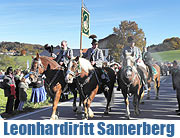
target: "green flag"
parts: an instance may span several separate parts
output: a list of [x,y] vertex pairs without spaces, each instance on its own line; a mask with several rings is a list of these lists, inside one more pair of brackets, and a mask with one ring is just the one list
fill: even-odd
[[88,37],[89,37],[90,31],[89,16],[90,18],[89,13],[85,8],[82,8],[83,12],[82,10],[82,19],[83,17],[82,24],[82,34]]

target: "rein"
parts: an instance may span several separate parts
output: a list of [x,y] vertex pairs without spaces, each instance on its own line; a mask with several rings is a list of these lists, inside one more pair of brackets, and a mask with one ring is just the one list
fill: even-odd
[[123,82],[127,87],[127,92],[128,96],[130,96],[131,98],[132,94],[132,93],[129,92],[130,87],[134,82],[137,75],[137,74],[136,72],[133,78],[130,82],[129,84],[125,82],[125,80],[123,78],[123,74],[121,72],[121,79]]
[[85,94],[83,90],[83,88],[90,80],[93,76],[94,73],[96,78],[98,85],[100,81],[99,80],[97,74],[95,70],[93,70],[90,74],[85,80],[83,83],[80,83],[79,79],[77,78],[82,74],[80,74],[82,70],[79,62],[76,64],[78,64],[77,67],[76,67],[74,72],[70,70],[67,71],[67,74],[70,74],[74,77],[72,78],[76,78],[77,82],[80,87],[82,95],[85,99],[89,99],[91,101],[90,97],[86,95]]
[[[99,84],[99,79],[98,79],[96,71],[94,71],[96,70],[92,71],[90,75],[88,76],[84,82],[85,83],[80,83],[78,78],[76,78],[79,86],[80,86],[81,90],[81,92],[84,98],[86,99],[90,99],[90,101],[91,101],[90,97],[85,95],[84,91],[83,90],[84,85],[85,85],[89,82],[93,75],[94,73],[96,78],[96,79]],[[77,75],[77,77],[78,77],[78,76]]]
[[[50,93],[53,95],[53,93],[51,89],[50,88],[52,84],[56,79],[57,78],[60,71],[60,70],[64,70],[64,67],[60,66],[59,65],[56,69],[58,70],[52,79],[48,84],[48,82],[45,78],[44,82],[47,84],[47,87]],[[39,64],[38,65],[36,71],[33,71],[33,73],[37,78],[41,75],[42,77],[44,73],[43,74],[39,74],[39,67],[43,68],[44,72],[45,70],[44,65],[42,63],[40,59],[38,60],[34,60],[33,63],[35,62]],[[63,93],[67,90],[68,86],[68,84],[66,84],[65,87],[62,92]],[[32,66],[31,67],[32,69]]]
[[[49,90],[52,95],[53,93],[50,88],[52,84],[56,79],[57,78],[60,71],[63,71],[59,69],[58,70],[49,83],[48,82],[46,79],[45,82],[47,84],[48,90]],[[63,93],[68,89],[68,85],[67,82],[62,92]]]

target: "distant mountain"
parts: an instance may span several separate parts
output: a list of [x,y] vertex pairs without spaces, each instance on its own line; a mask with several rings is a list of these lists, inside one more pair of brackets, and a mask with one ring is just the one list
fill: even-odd
[[39,53],[42,52],[44,50],[44,46],[37,44],[19,43],[21,42],[4,42],[4,41],[0,43],[0,52],[8,52],[13,51],[17,53],[21,53],[22,50],[26,50],[27,54],[36,54],[38,51]]
[[153,52],[170,51],[168,50],[180,50],[180,38],[178,37],[171,37],[173,38],[168,38],[163,41],[163,43],[156,45],[152,45],[148,47],[148,51]]

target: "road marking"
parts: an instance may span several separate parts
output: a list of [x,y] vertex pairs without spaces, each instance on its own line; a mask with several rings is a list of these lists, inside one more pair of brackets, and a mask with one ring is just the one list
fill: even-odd
[[38,113],[39,112],[52,108],[52,106],[48,107],[46,107],[46,108],[35,111],[34,112],[26,113],[22,115],[8,119],[9,120],[14,120],[27,116]]
[[[24,117],[34,114],[35,114],[42,111],[47,110],[48,110],[53,107],[51,106],[47,107],[43,108],[45,109],[40,109],[36,111],[27,113],[24,114],[16,117],[13,117],[7,120],[14,120]],[[68,102],[62,102],[64,103],[59,103],[58,106],[62,105]],[[69,102],[72,100],[68,101]]]
[[160,82],[163,83],[168,79],[164,79]]

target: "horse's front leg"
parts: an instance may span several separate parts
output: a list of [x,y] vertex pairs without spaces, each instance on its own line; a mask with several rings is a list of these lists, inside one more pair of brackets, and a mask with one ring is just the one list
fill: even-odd
[[137,95],[136,93],[133,97],[133,100],[134,112],[135,115],[138,115],[138,104],[137,106],[138,101],[137,103],[138,99]]
[[95,89],[94,89],[89,97],[90,98],[85,99],[84,102],[84,107],[85,119],[88,119],[88,117],[92,117],[90,118],[94,117],[94,114],[90,107],[90,105],[94,98],[97,93],[97,92],[99,88],[98,84]]
[[129,119],[130,119],[130,115],[129,102],[127,94],[123,94],[124,98],[124,100],[126,107],[126,118]]
[[73,111],[76,112],[77,110],[76,102],[77,96],[77,92],[74,88],[74,90],[72,90],[74,96],[73,101]]
[[104,92],[105,97],[107,101],[106,107],[104,113],[106,116],[109,112],[109,105],[111,100],[108,92]]
[[159,94],[160,82],[160,77],[158,76],[155,80],[156,86],[156,90],[155,88],[156,94],[156,99],[159,99]]
[[77,108],[77,111],[75,111],[79,114],[82,113],[82,109],[81,105],[82,101],[82,97],[80,95],[79,97],[79,104]]
[[62,90],[61,88],[62,88],[60,84],[57,84],[53,89],[54,92],[56,92],[55,98],[53,104],[53,110],[50,120],[54,120],[58,119],[58,116],[56,115],[57,105],[58,107],[58,102],[59,102]]

